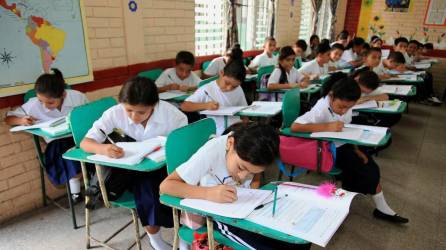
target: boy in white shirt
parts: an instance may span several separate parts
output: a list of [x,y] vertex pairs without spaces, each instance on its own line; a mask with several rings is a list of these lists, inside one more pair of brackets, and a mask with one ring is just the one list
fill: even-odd
[[218,75],[220,71],[222,71],[226,65],[231,60],[243,60],[243,52],[240,48],[240,44],[236,44],[230,48],[225,52],[224,56],[215,58],[212,60],[206,69],[203,73],[202,78],[205,79]]
[[316,58],[313,60],[304,64],[298,71],[302,74],[307,76],[311,79],[315,79],[321,76],[322,75],[328,74],[328,63],[330,59],[329,55],[330,53],[330,47],[329,45],[325,43],[321,43],[316,49]]
[[185,51],[180,51],[176,56],[175,64],[176,62],[175,68],[169,68],[164,71],[155,82],[159,93],[165,92],[171,90],[179,90],[184,92],[196,90],[198,83],[202,80],[192,71],[195,64],[195,59],[192,53]]
[[360,56],[364,48],[365,42],[364,38],[359,37],[355,37],[351,42],[350,44],[350,48],[346,49],[343,54],[341,59],[346,62],[347,62],[355,68],[361,66],[363,62],[361,56]]
[[296,57],[294,65],[295,68],[298,69],[302,66],[303,62],[303,58],[305,58],[305,51],[306,51],[308,47],[307,43],[303,39],[299,39],[293,46],[293,49],[295,53]]
[[344,51],[344,47],[342,44],[336,43],[332,45],[329,56],[331,58],[330,59],[327,65],[329,71],[335,71],[343,68],[347,66],[347,63],[341,60],[342,55]]
[[248,67],[251,72],[255,72],[259,69],[257,68],[273,65],[277,65],[278,56],[273,54],[273,53],[276,49],[276,41],[274,37],[268,37],[265,39],[264,48],[264,52],[261,54],[255,57],[250,63]]

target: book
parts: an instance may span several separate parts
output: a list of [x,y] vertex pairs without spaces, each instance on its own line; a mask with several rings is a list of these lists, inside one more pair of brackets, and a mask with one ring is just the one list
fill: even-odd
[[378,108],[378,102],[373,100],[369,101],[359,104],[357,104],[351,108],[354,110],[363,109],[373,109]]
[[412,89],[412,85],[388,85],[386,84],[379,87],[378,90],[384,93],[390,94],[407,95]]
[[254,101],[251,105],[241,110],[242,114],[257,115],[264,115],[273,116],[281,112],[282,108],[282,102],[276,102],[258,101]]
[[254,211],[245,219],[251,222],[303,239],[323,247],[327,245],[329,241],[348,215],[350,206],[353,199],[357,193],[342,190],[345,195],[339,196],[326,197],[319,195],[316,191],[316,186],[307,185],[293,182],[288,183],[283,183],[278,186],[278,192],[277,196],[282,198],[277,201],[276,208],[276,212],[273,217],[271,213],[273,203],[266,204],[263,208]]
[[181,91],[177,91],[173,90],[175,91],[167,91],[159,94],[159,99],[162,100],[167,100],[175,98],[181,96],[187,95],[187,93]]
[[344,127],[349,128],[359,129],[363,130],[358,141],[369,144],[374,145],[378,145],[380,142],[386,135],[389,130],[390,129],[386,127],[374,126],[363,125],[351,124],[345,124]]
[[120,158],[112,158],[105,155],[94,154],[87,157],[87,159],[98,162],[118,164],[125,165],[136,165],[140,163],[148,154],[150,155],[155,149],[164,146],[166,141],[165,137],[156,137],[144,141],[138,142],[120,142],[116,143],[116,146],[123,148],[124,152],[124,156]]
[[217,110],[206,110],[200,111],[200,114],[214,116],[232,116],[239,112],[240,111],[246,108],[248,106],[232,106],[228,107],[221,107]]
[[[253,212],[255,208],[263,203],[267,198],[272,196],[273,192],[269,190],[251,189],[243,188],[237,188],[237,200],[232,203],[219,203],[211,201],[199,199],[185,199],[181,200],[180,205],[184,206],[221,216],[240,219],[246,218],[249,214]],[[272,211],[270,209],[270,214]]]
[[61,117],[57,118],[42,122],[43,121],[40,121],[37,123],[33,125],[25,126],[26,125],[12,127],[10,130],[10,132],[15,132],[27,130],[31,129],[35,129],[40,128],[40,129],[45,128],[51,131],[50,127],[51,128],[57,127],[62,124],[60,124],[55,126],[53,125],[56,124],[60,123],[61,120],[65,120],[65,122],[63,123],[67,124],[66,119],[65,115],[64,117]]

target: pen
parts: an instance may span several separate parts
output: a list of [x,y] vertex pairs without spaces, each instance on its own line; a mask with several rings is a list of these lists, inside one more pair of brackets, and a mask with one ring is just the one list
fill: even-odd
[[29,116],[25,110],[22,106],[19,106],[20,109],[24,112],[25,116]]
[[293,183],[277,182],[271,182],[270,184],[278,186],[279,185],[294,187],[308,189],[313,189],[313,190],[317,188],[318,187],[310,187],[302,185],[300,185],[297,183]]
[[212,100],[210,101],[216,102],[209,94],[205,89],[204,93]]
[[277,194],[278,188],[277,185],[274,191],[274,195],[273,206],[272,215],[274,218],[276,208],[277,200]]
[[158,146],[156,147],[151,151],[146,154],[146,156],[147,156],[155,152],[159,151],[162,147],[163,146]]
[[100,132],[104,135],[105,135],[108,140],[114,145],[116,145],[116,144],[105,132],[101,129],[99,129]]

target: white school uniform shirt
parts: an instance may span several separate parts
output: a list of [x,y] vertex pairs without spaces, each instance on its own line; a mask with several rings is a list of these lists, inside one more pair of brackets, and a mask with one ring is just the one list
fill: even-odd
[[[319,99],[313,108],[309,111],[297,118],[294,122],[301,124],[313,124],[326,123],[338,121],[344,122],[345,124],[349,124],[352,120],[352,109],[349,109],[344,115],[340,115],[333,112],[330,106],[330,96],[326,96],[320,99]],[[341,146],[345,143],[335,143],[337,147]]]
[[123,104],[118,104],[105,111],[101,117],[93,125],[91,129],[87,132],[86,137],[94,140],[99,143],[103,143],[106,138],[100,130],[101,128],[106,134],[110,134],[115,128],[120,130],[125,134],[131,137],[137,141],[141,141],[158,136],[167,136],[172,131],[183,126],[187,125],[187,117],[180,111],[172,105],[164,101],[160,100],[158,104],[155,105],[153,112],[145,127],[141,124],[136,124],[128,117]]
[[218,74],[219,72],[223,70],[226,65],[224,58],[225,57],[219,57],[212,60],[204,72],[204,74],[208,75],[209,76],[214,76]]
[[328,74],[328,64],[325,64],[321,67],[316,60],[317,59],[314,59],[309,62],[303,64],[303,66],[297,71],[302,74],[315,74],[320,76],[321,75]]
[[[229,135],[224,135],[213,139],[212,139],[203,146],[187,161],[175,169],[177,173],[183,181],[190,185],[195,185],[209,187],[220,185],[224,178],[225,179],[224,184],[234,186],[238,184],[231,178],[226,178],[230,175],[227,169],[226,152],[226,146]],[[252,177],[247,179],[239,185],[242,187],[249,188],[252,181]]]
[[349,50],[345,50],[342,55],[341,60],[346,61],[344,62],[349,62],[358,60],[359,58],[359,57],[355,52],[354,53],[352,49],[347,49]]
[[402,53],[405,59],[405,64],[408,65],[412,65],[413,63],[413,57],[409,56],[407,52],[403,52],[405,53]]
[[[193,94],[186,99],[186,101],[196,103],[204,103],[212,101],[215,101],[219,103],[220,107],[241,106],[247,106],[247,102],[243,91],[241,87],[239,86],[232,90],[228,92],[223,92],[218,85],[216,81],[212,81],[196,90]],[[207,116],[215,120],[218,135],[220,135],[225,131],[224,116]],[[240,117],[228,117],[228,127],[233,124],[240,121]]]
[[274,55],[273,53],[272,57],[269,57],[266,52],[261,53],[263,54],[258,55],[250,62],[249,67],[250,68],[258,68],[272,65],[276,66],[278,63],[278,55]]
[[174,83],[181,85],[186,85],[192,87],[197,86],[201,80],[193,71],[186,79],[182,80],[177,76],[175,68],[168,68],[161,74],[155,82],[156,86],[159,88],[165,86],[169,84]]
[[[27,115],[31,116],[41,121],[48,121],[57,118],[61,117],[66,116],[72,111],[74,107],[80,106],[89,102],[84,93],[74,90],[66,89],[66,96],[63,101],[61,108],[61,110],[56,109],[50,110],[45,107],[38,99],[36,96],[30,99],[24,104],[21,107],[7,113],[7,116],[12,116],[23,117]],[[22,111],[25,110],[26,114]]]
[[[286,72],[286,74],[288,81],[287,83],[298,83],[302,81],[304,77],[304,75],[299,72],[296,68],[292,67],[290,71],[291,72]],[[271,74],[268,80],[268,85],[274,83],[279,83],[280,77],[282,73],[280,69],[281,68],[275,68],[273,72]]]
[[382,61],[381,61],[379,65],[378,66],[373,68],[372,71],[376,73],[378,76],[386,74],[388,74],[388,70],[385,67]]

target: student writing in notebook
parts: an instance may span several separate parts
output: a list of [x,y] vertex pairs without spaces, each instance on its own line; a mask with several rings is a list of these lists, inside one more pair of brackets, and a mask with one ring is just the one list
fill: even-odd
[[304,64],[298,71],[302,74],[307,76],[311,79],[315,79],[319,77],[328,73],[328,63],[330,59],[330,46],[326,43],[322,43],[315,49],[316,57],[316,58],[311,61]]
[[243,60],[243,52],[240,48],[240,44],[235,44],[225,52],[225,55],[221,57],[218,57],[212,60],[204,72],[202,78],[205,79],[214,76],[218,75],[220,71],[222,71],[226,65],[226,64],[230,62],[230,60]]
[[[342,187],[347,190],[364,194],[370,194],[376,206],[373,215],[377,218],[389,221],[393,223],[402,224],[407,223],[408,219],[400,216],[389,207],[384,197],[380,182],[380,174],[379,167],[370,155],[363,152],[355,145],[340,143],[336,143],[336,167],[343,169],[342,178]],[[294,132],[321,132],[325,131],[336,132],[342,131],[345,123],[350,123],[352,119],[352,108],[360,97],[361,92],[360,88],[354,79],[348,77],[340,79],[333,76],[326,85],[329,86],[325,91],[324,95],[311,110],[296,119],[290,129]]]
[[[103,144],[107,138],[105,134],[109,134],[116,129],[137,141],[141,141],[160,136],[166,136],[172,131],[187,124],[187,117],[172,105],[159,99],[156,86],[152,80],[141,77],[136,77],[127,81],[120,90],[119,97],[120,103],[106,110],[100,118],[94,123],[92,128],[87,133],[80,146],[84,151],[92,153],[106,155],[113,158],[121,158],[124,154],[124,149],[112,144]],[[170,208],[160,204],[159,199],[159,185],[166,176],[166,171],[164,168],[149,172],[143,172],[112,168],[112,174],[119,175],[122,180],[121,184],[127,186],[127,189],[133,193],[135,197],[136,207],[141,223],[148,235],[151,244],[154,249],[172,249],[161,237],[160,227],[172,227],[173,223]]]
[[[66,116],[72,111],[74,107],[86,104],[88,101],[84,94],[76,90],[66,89],[66,84],[62,74],[58,69],[52,69],[53,73],[46,73],[40,76],[36,81],[34,88],[37,97],[30,98],[27,102],[17,109],[13,111],[9,111],[6,116],[5,121],[8,125],[31,125],[37,122],[45,122],[57,118]],[[62,158],[62,154],[74,146],[74,142],[71,137],[54,140],[45,139],[48,143],[45,150],[45,167],[49,178],[54,185],[62,185],[69,181],[72,197],[75,202],[80,201],[80,163],[68,160]]]
[[[186,112],[193,112],[205,110],[216,110],[220,107],[243,106],[247,106],[247,102],[243,91],[240,85],[245,80],[246,72],[242,60],[233,60],[224,67],[223,71],[219,71],[219,78],[216,80],[199,88],[194,94],[187,98],[185,102],[182,102],[181,109]],[[225,118],[222,116],[210,116],[215,120],[217,127],[217,134],[222,134],[225,129]],[[227,126],[228,126],[241,120],[237,117],[229,117]]]
[[[273,127],[254,123],[242,124],[233,125],[231,133],[210,140],[201,148],[186,162],[181,165],[161,183],[160,189],[161,193],[183,198],[203,199],[221,203],[228,203],[237,200],[236,186],[258,188],[260,180],[260,173],[272,165],[275,160],[279,155],[279,136]],[[214,221],[214,228],[230,239],[250,249],[268,250],[277,249],[309,249],[310,245],[301,246],[287,243],[272,239],[235,227]]]
[[293,45],[293,49],[295,53],[296,57],[294,65],[295,68],[298,69],[301,67],[303,62],[303,58],[305,58],[305,53],[308,47],[308,46],[304,39],[300,39]]
[[184,92],[196,90],[198,83],[202,80],[192,71],[195,64],[195,59],[193,54],[187,51],[181,51],[177,53],[175,61],[175,67],[166,69],[158,78],[155,83],[158,88],[158,92],[162,93],[171,90],[179,90]]
[[380,78],[381,79],[387,79],[392,77],[391,73],[395,73],[396,72],[401,73],[405,71],[406,71],[405,65],[405,61],[404,57],[402,53],[398,52],[391,51],[388,56],[387,59],[382,59],[380,64],[377,66],[372,68],[372,69]]
[[290,46],[285,46],[280,49],[279,62],[278,67],[273,71],[268,80],[268,86],[267,86],[269,90],[283,89],[300,88],[304,88],[308,87],[309,83],[309,78],[300,73],[294,66],[295,58],[295,54],[293,50]]
[[265,39],[264,46],[264,50],[262,54],[256,56],[250,63],[248,67],[250,71],[255,72],[259,69],[257,68],[273,65],[277,65],[278,61],[277,62],[278,56],[273,54],[273,53],[276,49],[276,41],[274,37],[266,37]]

